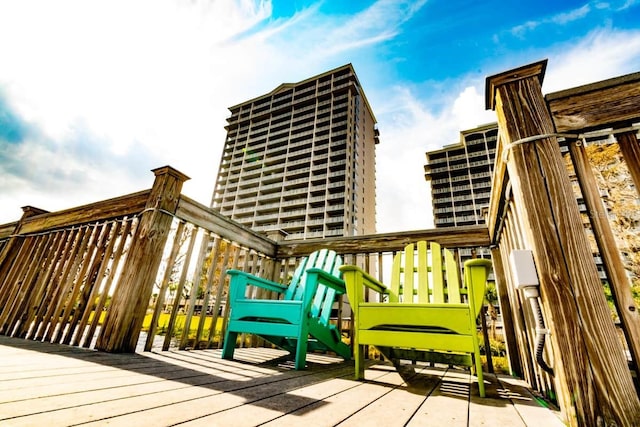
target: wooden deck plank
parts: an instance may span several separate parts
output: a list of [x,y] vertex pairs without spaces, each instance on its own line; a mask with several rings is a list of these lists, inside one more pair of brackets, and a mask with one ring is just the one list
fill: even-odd
[[[321,390],[299,390],[304,395],[310,395],[317,399],[315,403],[303,406],[296,410],[265,425],[266,426],[297,426],[302,425],[325,426],[335,426],[350,418],[356,412],[374,402],[386,394],[396,386],[403,382],[394,370],[384,369],[371,369],[366,371],[364,382],[352,380],[354,373],[352,365],[347,380],[338,382],[334,381],[325,385]],[[313,393],[320,391],[319,395]]]
[[[350,388],[357,387],[357,384],[344,378],[334,378],[295,390],[289,393],[282,393],[260,401],[260,405],[255,405],[237,407],[202,418],[188,422],[184,425],[192,427],[197,426],[225,425],[242,426],[267,425],[300,425],[315,419],[311,424],[318,424],[318,420],[329,422],[320,412],[316,412],[320,407],[332,404],[324,400],[330,396]],[[304,415],[310,411],[314,411],[314,416],[305,418]],[[352,372],[344,372],[344,377],[350,377]]]
[[501,376],[497,378],[501,388],[499,390],[500,394],[509,399],[511,403],[523,421],[523,425],[532,426],[536,424],[551,427],[561,427],[566,425],[561,420],[561,414],[559,410],[547,408],[540,403],[526,386],[526,383],[516,378]]
[[435,389],[416,412],[413,417],[407,425],[412,427],[417,426],[467,426],[468,418],[469,397],[471,386],[471,377],[468,371],[455,371],[448,369],[442,375],[440,381]]
[[[389,384],[394,386],[390,391],[375,401],[355,413],[339,426],[358,426],[370,424],[383,426],[394,425],[405,425],[415,414],[439,383],[443,371],[435,371],[424,367],[420,369],[416,369],[417,373],[406,384],[397,373],[393,378],[397,381]],[[394,369],[390,365],[388,369]]]
[[[215,418],[215,424],[221,425],[219,419],[227,412],[239,407],[241,412],[250,414],[250,425],[255,425],[260,408],[271,407],[270,400],[278,396],[286,395],[286,400],[290,399],[290,393],[307,385],[328,380],[335,377],[350,375],[353,368],[340,364],[335,367],[327,367],[323,370],[315,372],[284,370],[277,370],[267,377],[258,377],[252,380],[245,378],[240,380],[236,379],[227,383],[216,385],[217,392],[210,391],[198,395],[170,394],[166,396],[155,396],[154,402],[136,402],[135,406],[137,411],[119,414],[112,408],[107,408],[106,412],[113,416],[108,419],[103,419],[95,424],[113,423],[119,425],[140,425],[152,421],[166,425],[181,423],[209,416]],[[232,418],[234,425],[243,425],[240,419]],[[237,363],[237,367],[245,367]],[[128,403],[133,403],[131,398]],[[113,417],[114,412],[117,416]]]
[[307,370],[296,371],[285,352],[264,348],[246,348],[237,350],[233,361],[220,359],[220,350],[162,351],[131,354],[112,354],[62,345],[43,343],[0,336],[0,425],[16,426],[123,425],[148,426],[166,426],[184,423],[188,425],[283,426],[425,425],[454,427],[472,425],[501,424],[507,426],[561,426],[555,413],[539,405],[520,380],[486,375],[489,398],[478,398],[477,386],[468,372],[420,366],[423,370],[407,385],[390,365],[370,360],[363,382],[353,380],[354,364],[329,355],[309,354]]
[[527,425],[520,419],[519,415],[509,399],[505,394],[501,385],[494,375],[484,373],[484,377],[486,397],[481,399],[477,394],[472,393],[469,409],[469,427],[482,426],[507,425],[510,427],[524,427]]

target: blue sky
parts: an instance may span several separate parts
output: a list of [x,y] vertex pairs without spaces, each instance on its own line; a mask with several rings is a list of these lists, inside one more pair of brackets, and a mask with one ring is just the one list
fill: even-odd
[[225,135],[224,127],[228,107],[263,94],[285,82],[296,82],[347,63],[353,64],[378,121],[381,137],[377,152],[377,208],[380,233],[432,227],[428,186],[423,177],[424,152],[458,141],[460,131],[495,120],[495,113],[484,111],[484,84],[487,76],[545,58],[549,60],[543,91],[547,93],[640,70],[640,2],[636,0],[590,1],[520,1],[432,0],[428,1],[168,0],[0,0],[0,224],[18,219],[25,204],[53,211],[149,188],[154,178],[149,169],[170,164],[192,178],[185,186],[185,194],[207,205],[210,200]]

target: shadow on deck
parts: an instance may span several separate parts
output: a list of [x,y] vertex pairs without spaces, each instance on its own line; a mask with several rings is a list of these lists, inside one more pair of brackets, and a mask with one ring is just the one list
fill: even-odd
[[283,351],[264,348],[237,349],[235,361],[221,360],[219,350],[176,351],[114,354],[0,336],[0,424],[13,426],[124,425],[148,426],[199,425],[215,426],[298,425],[314,426],[381,425],[479,426],[483,425],[526,426],[563,426],[556,412],[542,406],[521,381],[509,377],[486,374],[487,398],[480,398],[474,378],[465,371],[438,367],[420,366],[411,384],[405,383],[391,366],[381,363],[369,365],[365,381],[353,381],[353,364],[329,355],[309,354],[307,370],[295,372],[292,362]]

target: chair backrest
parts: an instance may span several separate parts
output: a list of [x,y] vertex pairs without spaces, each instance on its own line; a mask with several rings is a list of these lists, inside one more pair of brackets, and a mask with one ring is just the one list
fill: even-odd
[[[474,295],[473,308],[478,315],[484,295],[486,281],[478,277],[474,281],[465,280],[465,283],[461,283],[458,264],[452,252],[435,242],[420,241],[406,246],[403,251],[396,254],[393,261],[391,285],[388,298],[390,302],[415,303],[469,303],[469,294]],[[471,282],[475,288],[470,293],[467,287]]]
[[[303,258],[293,274],[291,282],[287,290],[284,295],[283,299],[288,300],[300,300],[303,296],[306,283],[307,270],[311,268],[319,268],[336,277],[342,278],[339,268],[342,264],[342,259],[335,251],[323,249],[312,253],[307,257]],[[335,289],[319,284],[311,308],[311,315],[314,317],[320,317],[326,324],[329,320],[331,311],[336,295]]]

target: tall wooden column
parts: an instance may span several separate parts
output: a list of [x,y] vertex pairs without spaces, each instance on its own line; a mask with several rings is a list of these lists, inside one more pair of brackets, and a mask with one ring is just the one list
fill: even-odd
[[615,331],[580,215],[576,199],[557,140],[554,136],[555,128],[541,90],[546,61],[542,61],[487,78],[487,106],[496,110],[500,132],[506,146],[498,159],[506,162],[523,230],[527,230],[527,241],[531,245],[540,280],[540,292],[554,353],[555,380],[561,406],[570,424],[576,426],[609,425],[632,426],[640,419],[640,405],[621,345]]
[[172,221],[171,213],[175,213],[183,184],[189,177],[168,166],[152,170],[156,177],[144,210],[141,216],[116,292],[113,297],[109,311],[97,340],[96,349],[112,352],[134,352],[153,288],[154,283]]

